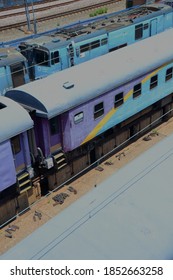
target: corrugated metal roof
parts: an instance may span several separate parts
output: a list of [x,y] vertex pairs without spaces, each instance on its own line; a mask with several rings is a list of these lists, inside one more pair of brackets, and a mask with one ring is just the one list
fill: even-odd
[[[9,91],[6,95],[15,98],[19,101],[22,99],[22,103],[32,103],[33,107],[35,102],[38,102],[43,105],[48,118],[51,118],[61,113],[79,105],[100,95],[114,88],[115,88],[159,67],[164,64],[172,61],[173,57],[172,47],[173,43],[173,30],[171,29],[160,34],[144,40],[119,50],[76,66],[54,74],[49,76],[45,79],[33,82],[15,89],[15,91]],[[66,90],[63,86],[65,82],[73,83],[74,87]],[[37,113],[39,113],[39,107],[38,109]]]
[[18,104],[12,100],[9,99],[3,96],[0,96],[0,143],[16,135],[33,127],[33,122],[28,114],[25,109],[24,109]]
[[0,257],[0,259],[64,259],[68,260],[75,259],[128,259],[172,259],[173,255],[173,225],[172,221],[173,203],[172,171],[173,161],[173,134],[167,137],[121,169],[108,179],[78,200],[55,217],[41,227]]

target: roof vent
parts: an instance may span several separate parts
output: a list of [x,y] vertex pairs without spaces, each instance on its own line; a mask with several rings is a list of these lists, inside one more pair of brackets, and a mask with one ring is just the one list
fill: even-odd
[[54,43],[60,42],[60,39],[58,38],[53,38],[52,41]]
[[72,83],[68,81],[64,83],[63,86],[65,89],[69,89],[74,87],[74,83]]

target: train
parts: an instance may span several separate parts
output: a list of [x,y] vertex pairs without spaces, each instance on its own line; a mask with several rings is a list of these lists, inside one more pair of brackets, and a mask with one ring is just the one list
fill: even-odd
[[33,4],[31,3],[35,4],[39,2],[43,2],[43,0],[26,0],[28,1],[20,0],[0,0],[0,8],[7,8],[12,7],[21,6],[25,4],[26,1],[28,5],[29,4]]
[[173,26],[173,11],[171,6],[157,3],[152,5],[144,6],[122,11],[109,16],[104,20],[99,21],[86,25],[80,24],[72,28],[60,28],[59,31],[50,36],[49,35],[19,43],[19,48],[22,54],[27,58],[30,77],[33,80],[42,78],[57,71],[60,71],[67,68],[89,60],[99,56],[126,46],[161,32]]
[[[33,203],[45,192],[53,191],[84,170],[94,165],[109,153],[139,136],[148,130],[173,116],[173,53],[172,49],[173,39],[173,30],[171,29],[154,36],[113,52],[105,55],[56,73],[42,79],[17,87],[6,92],[5,96],[0,97],[0,128],[2,137],[0,143],[0,160],[4,163],[0,167],[1,180],[0,185],[0,220],[2,225],[8,219],[14,217],[14,213],[20,212]],[[14,101],[14,111],[9,111]]]
[[[114,13],[106,16],[106,18],[85,24],[81,23],[77,24],[73,27],[65,27],[59,28],[57,32],[55,32],[50,35],[39,36],[19,43],[18,50],[26,60],[26,69],[25,73],[20,72],[24,84],[27,77],[23,76],[29,74],[29,80],[32,81],[43,78],[51,74],[79,64],[102,55],[115,51],[126,46],[157,34],[173,27],[173,8],[168,5],[158,3],[149,5],[133,8]],[[2,95],[8,89],[16,85],[9,82],[8,86],[0,82],[0,94]],[[7,71],[4,64],[3,69],[4,75]],[[0,77],[4,80],[4,76]]]

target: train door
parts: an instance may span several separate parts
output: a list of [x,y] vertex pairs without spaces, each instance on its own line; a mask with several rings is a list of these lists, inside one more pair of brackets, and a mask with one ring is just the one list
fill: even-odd
[[93,164],[96,160],[96,155],[95,146],[90,152],[90,164]]
[[19,64],[11,65],[10,67],[12,80],[13,86],[14,88],[21,85],[25,84],[25,81],[24,74],[25,76],[23,63],[17,63]]
[[152,21],[151,19],[150,26],[150,36],[152,36],[156,34],[157,34],[157,19],[153,19]]
[[69,67],[74,66],[74,48],[73,43],[70,43],[68,47],[69,59]]

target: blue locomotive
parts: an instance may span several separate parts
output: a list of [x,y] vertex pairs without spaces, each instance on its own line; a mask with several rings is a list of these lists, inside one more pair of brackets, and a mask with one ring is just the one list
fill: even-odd
[[173,26],[173,10],[170,6],[162,4],[156,3],[150,5],[138,7],[121,11],[110,15],[105,19],[98,20],[87,25],[80,23],[72,29],[72,27],[60,28],[59,31],[51,35],[41,36],[37,38],[28,40],[19,44],[19,48],[28,61],[28,67],[31,80],[42,78],[53,73],[87,61],[94,58],[116,50],[141,40],[159,33]]

